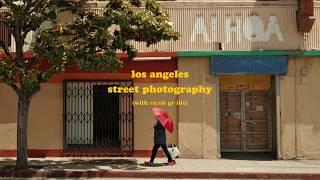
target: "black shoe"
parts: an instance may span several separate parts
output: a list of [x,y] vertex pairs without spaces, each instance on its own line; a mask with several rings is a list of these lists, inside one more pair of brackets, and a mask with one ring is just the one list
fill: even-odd
[[153,163],[149,161],[145,161],[144,164],[148,166],[154,166],[154,163]]

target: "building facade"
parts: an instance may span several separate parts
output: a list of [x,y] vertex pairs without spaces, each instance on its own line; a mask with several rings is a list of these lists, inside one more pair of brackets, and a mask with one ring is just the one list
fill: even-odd
[[[204,2],[192,1],[166,1],[161,3],[170,15],[170,19],[176,31],[180,32],[182,36],[180,40],[175,42],[163,42],[146,48],[144,44],[134,43],[139,50],[138,58],[132,61],[123,56],[124,68],[113,74],[102,72],[89,73],[70,68],[64,73],[55,77],[41,86],[41,90],[34,98],[30,107],[28,137],[30,156],[67,156],[88,155],[107,156],[111,155],[148,156],[153,144],[153,130],[154,118],[150,109],[154,106],[161,106],[168,110],[174,121],[175,131],[171,134],[167,133],[169,143],[177,144],[184,158],[219,158],[230,152],[260,153],[273,154],[275,158],[282,159],[302,158],[309,159],[320,159],[320,124],[318,108],[320,104],[318,76],[320,69],[319,57],[320,53],[320,2],[316,1],[302,3],[292,0],[287,1],[208,1]],[[16,127],[17,97],[9,87],[0,84],[0,156],[14,156],[16,145]],[[151,94],[131,93],[109,94],[104,91],[112,86],[122,87],[194,87],[199,85],[213,88],[210,94],[181,94],[177,95],[163,93]],[[152,78],[132,78],[132,69],[136,72],[189,72],[189,78],[172,78],[167,80]],[[92,2],[89,7],[98,13],[104,2]],[[60,21],[69,21],[68,15],[62,15]],[[175,102],[170,107],[167,102]]]

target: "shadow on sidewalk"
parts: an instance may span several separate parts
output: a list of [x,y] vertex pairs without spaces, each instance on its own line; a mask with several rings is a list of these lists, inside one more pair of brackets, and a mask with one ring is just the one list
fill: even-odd
[[[138,164],[136,160],[126,159],[110,159],[104,158],[106,159],[79,159],[59,160],[55,160],[57,161],[51,160],[41,159],[37,160],[31,159],[33,160],[29,160],[29,168],[32,169],[36,170],[43,169],[49,169],[62,170],[66,169],[73,170],[89,170],[87,169],[96,170],[142,170],[147,168],[142,167]],[[14,170],[15,166],[16,160],[10,159],[3,159],[1,160],[0,161],[0,170]]]
[[269,161],[276,160],[276,155],[273,153],[269,153],[251,152],[245,153],[247,152],[223,152],[225,153],[221,153],[221,155],[223,159],[240,160],[248,160],[265,161]]
[[155,167],[169,166],[168,165],[168,163],[154,163],[152,166],[148,165],[144,164],[146,163],[140,163],[139,165],[142,167],[150,167],[148,168],[152,167],[150,168]]

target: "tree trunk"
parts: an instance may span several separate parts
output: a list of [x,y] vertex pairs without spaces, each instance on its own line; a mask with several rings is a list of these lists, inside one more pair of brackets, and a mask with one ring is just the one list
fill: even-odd
[[28,116],[30,101],[30,99],[26,96],[28,95],[19,95],[18,109],[17,126],[17,155],[16,168],[19,169],[24,169],[28,168],[28,164],[27,145],[27,132]]

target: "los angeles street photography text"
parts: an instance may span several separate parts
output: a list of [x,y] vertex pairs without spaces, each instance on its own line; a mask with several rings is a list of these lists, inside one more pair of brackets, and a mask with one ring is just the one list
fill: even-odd
[[[159,93],[165,93],[177,95],[184,94],[190,94],[194,95],[199,94],[203,94],[208,95],[212,93],[212,87],[210,86],[204,86],[200,85],[194,86],[180,86],[174,87],[166,86],[156,87],[158,86],[148,85],[150,86],[141,87],[137,86],[129,87],[114,86],[110,87],[107,88],[107,92],[110,93],[142,93],[143,95]],[[189,72],[178,72],[177,70],[173,72],[150,72],[149,74],[146,72],[135,72],[135,70],[131,70],[131,76],[133,79],[136,78],[142,78],[161,79],[166,80],[176,78],[174,79],[181,78],[189,78]]]

